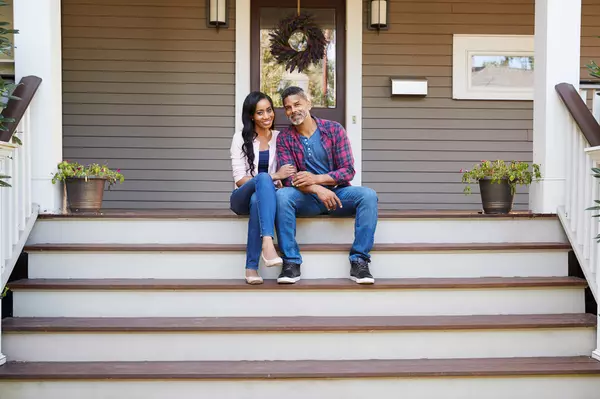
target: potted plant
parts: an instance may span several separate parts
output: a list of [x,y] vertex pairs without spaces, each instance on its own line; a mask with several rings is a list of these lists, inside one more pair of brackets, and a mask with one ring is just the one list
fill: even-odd
[[59,181],[65,183],[67,198],[69,205],[69,209],[73,212],[83,211],[86,212],[96,212],[101,209],[104,190],[107,182],[109,188],[117,182],[122,183],[124,178],[119,169],[115,171],[111,170],[105,165],[100,165],[95,163],[85,166],[75,162],[64,161],[58,164],[58,172],[53,175],[52,182],[54,184]]
[[540,166],[537,164],[528,164],[527,162],[513,161],[508,164],[503,160],[489,161],[484,160],[480,163],[473,166],[471,170],[461,170],[462,176],[462,182],[467,184],[464,190],[464,194],[471,194],[471,189],[470,184],[478,183],[480,187],[480,191],[484,213],[489,214],[508,214],[512,209],[514,197],[517,185],[523,185],[528,186],[534,181],[541,179]]

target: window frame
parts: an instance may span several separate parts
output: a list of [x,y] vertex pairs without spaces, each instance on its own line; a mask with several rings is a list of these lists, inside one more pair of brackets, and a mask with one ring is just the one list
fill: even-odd
[[534,56],[534,35],[475,35],[453,34],[453,43],[452,92],[452,99],[463,100],[533,100],[534,87],[523,88],[477,87],[471,87],[472,78],[472,59],[473,55],[502,56],[522,56],[529,57]]

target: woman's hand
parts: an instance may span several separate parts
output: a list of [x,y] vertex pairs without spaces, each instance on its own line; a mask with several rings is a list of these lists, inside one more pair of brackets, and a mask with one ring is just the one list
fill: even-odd
[[295,166],[291,165],[292,164],[288,164],[286,165],[282,165],[276,173],[272,175],[273,180],[283,180],[295,174],[296,170]]

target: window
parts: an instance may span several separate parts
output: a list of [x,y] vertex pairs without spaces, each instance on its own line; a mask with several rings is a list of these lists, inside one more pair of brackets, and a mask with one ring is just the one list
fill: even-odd
[[534,36],[492,35],[454,35],[453,46],[453,99],[505,100],[533,100],[534,78]]

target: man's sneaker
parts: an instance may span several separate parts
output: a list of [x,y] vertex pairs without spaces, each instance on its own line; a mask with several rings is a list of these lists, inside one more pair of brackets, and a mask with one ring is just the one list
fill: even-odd
[[351,261],[350,279],[355,282],[359,284],[374,284],[375,281],[369,270],[368,262],[361,258]]
[[301,265],[285,261],[284,261],[281,272],[277,280],[278,284],[293,284],[301,279],[301,275],[300,266]]

